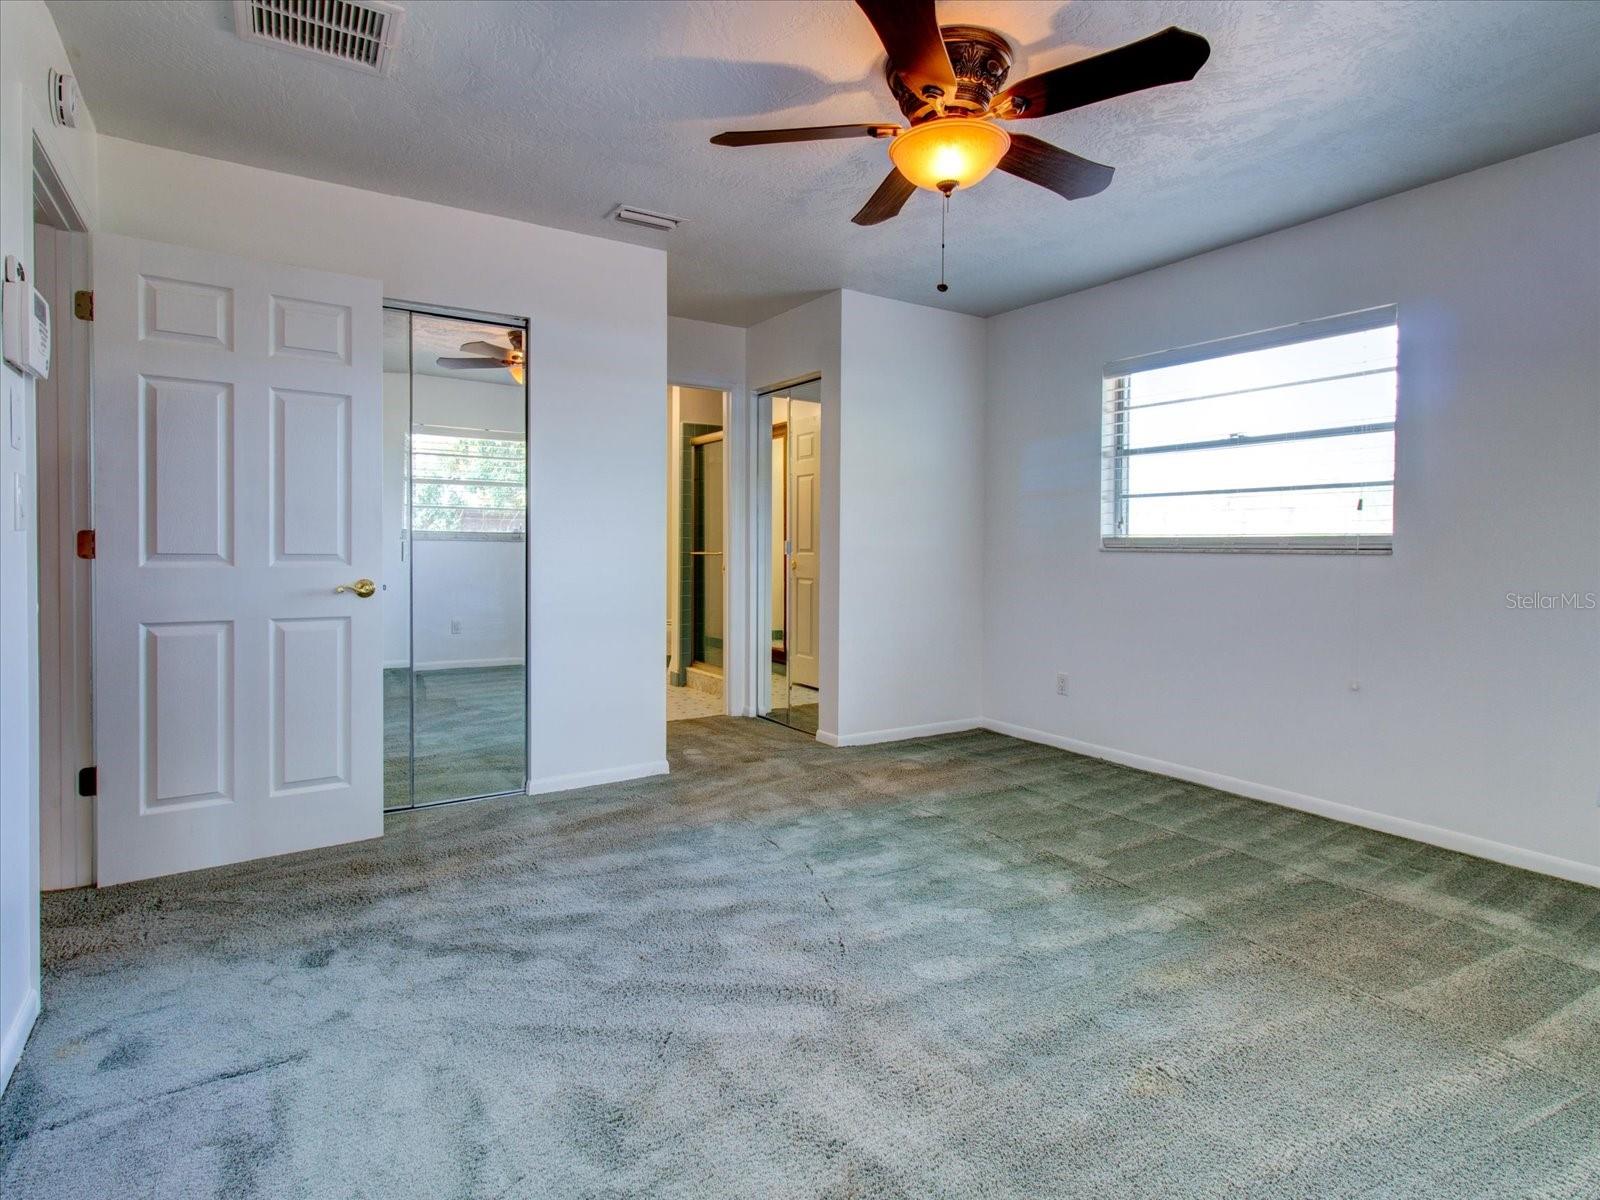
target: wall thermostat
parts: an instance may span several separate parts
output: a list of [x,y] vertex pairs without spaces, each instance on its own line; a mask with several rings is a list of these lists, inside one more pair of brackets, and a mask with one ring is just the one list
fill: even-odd
[[48,378],[51,349],[51,326],[49,305],[35,287],[24,279],[11,279],[9,271],[0,298],[0,323],[3,327],[3,351],[5,360],[22,373],[39,378]]

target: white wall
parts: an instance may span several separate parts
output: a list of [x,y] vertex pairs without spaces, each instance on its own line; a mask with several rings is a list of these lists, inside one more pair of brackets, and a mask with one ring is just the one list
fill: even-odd
[[419,534],[411,544],[412,562],[401,557],[405,502],[405,459],[409,424],[470,427],[516,433],[525,427],[524,398],[521,387],[477,380],[388,372],[384,376],[384,662],[387,667],[406,666],[414,651],[418,671],[523,662],[526,635],[524,545],[520,540],[433,540]]
[[981,319],[848,291],[843,293],[839,469],[839,739],[847,744],[974,727],[980,720],[981,689],[983,485],[986,323]]
[[666,259],[663,252],[102,137],[100,147],[104,227],[107,231],[378,278],[389,297],[530,318],[530,775],[533,791],[544,791],[665,770],[665,702],[660,659],[660,584],[665,568],[661,402],[667,379]]
[[[38,893],[39,889],[38,706],[38,581],[34,388],[7,367],[0,366],[0,519],[0,1087],[9,1079],[39,1009]],[[59,129],[52,124],[45,106],[47,71],[71,69],[53,22],[40,0],[0,3],[0,252],[33,263],[33,141],[36,136],[84,220],[94,227],[97,195],[96,142],[92,117],[81,108],[77,130]],[[26,499],[19,523],[13,511],[12,480],[19,480]]]
[[669,321],[668,375],[671,383],[696,386],[743,395],[745,390],[746,332],[743,328],[673,317]]
[[831,744],[855,744],[971,727],[980,721],[982,487],[985,325],[981,319],[846,291],[825,296],[747,330],[747,374],[752,391],[818,372],[822,375],[823,459],[819,738]]
[[[989,343],[984,715],[1001,727],[1572,878],[1600,880],[1600,611],[1514,611],[1507,592],[1600,592],[1600,136],[1590,137],[1056,301],[993,318]],[[1400,351],[1395,554],[1391,557],[1125,554],[1098,550],[1101,369],[1108,360],[1387,303],[1399,303]],[[1070,673],[1070,696],[1054,695],[1055,671]]]
[[413,647],[416,671],[470,667],[514,665],[523,662],[527,630],[524,605],[524,547],[521,541],[434,539],[418,536],[413,540]]

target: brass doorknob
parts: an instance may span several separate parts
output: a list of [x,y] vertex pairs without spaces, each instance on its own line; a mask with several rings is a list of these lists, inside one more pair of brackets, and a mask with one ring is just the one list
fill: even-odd
[[368,598],[375,594],[377,589],[375,583],[370,579],[362,578],[350,584],[340,584],[334,588],[335,593],[352,592],[359,598]]

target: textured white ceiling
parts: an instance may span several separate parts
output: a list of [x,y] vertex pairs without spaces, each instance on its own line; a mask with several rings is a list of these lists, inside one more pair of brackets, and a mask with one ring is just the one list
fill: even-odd
[[[1240,3],[1233,0],[946,0],[940,19],[986,25],[1006,33],[1020,50],[1014,80],[1177,24],[1207,36],[1213,53],[1197,80],[1026,123],[1027,131],[1118,169],[1107,192],[1073,203],[1001,173],[952,201],[948,295],[937,296],[938,197],[918,194],[896,221],[865,229],[848,220],[889,169],[883,142],[852,141],[733,150],[706,144],[719,129],[890,120],[898,114],[881,80],[882,53],[864,16],[847,0],[530,3],[410,2],[394,74],[376,78],[235,38],[230,3],[52,0],[50,6],[100,130],[117,137],[669,249],[669,305],[673,314],[745,326],[838,286],[986,315],[1094,284],[1600,129],[1600,4],[1589,0]],[[678,215],[687,223],[670,236],[623,228],[606,219],[619,201]]]

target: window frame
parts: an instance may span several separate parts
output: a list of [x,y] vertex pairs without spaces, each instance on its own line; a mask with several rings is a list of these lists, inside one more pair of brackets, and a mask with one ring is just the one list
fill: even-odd
[[[1129,449],[1126,444],[1127,380],[1134,373],[1190,364],[1392,326],[1398,330],[1398,305],[1392,304],[1109,362],[1102,371],[1101,520],[1100,550],[1115,552],[1347,554],[1392,554],[1397,521],[1393,510],[1388,535],[1343,535],[1132,537],[1125,535],[1128,518],[1127,461],[1132,456],[1295,441],[1386,432],[1397,438],[1400,397],[1399,346],[1394,360],[1396,420]],[[1253,488],[1221,488],[1156,494],[1162,496],[1236,494],[1389,486],[1398,495],[1398,457],[1393,480],[1332,484],[1311,484]],[[1215,394],[1218,398],[1295,385],[1278,384]],[[1385,372],[1365,371],[1302,382],[1326,382]]]

